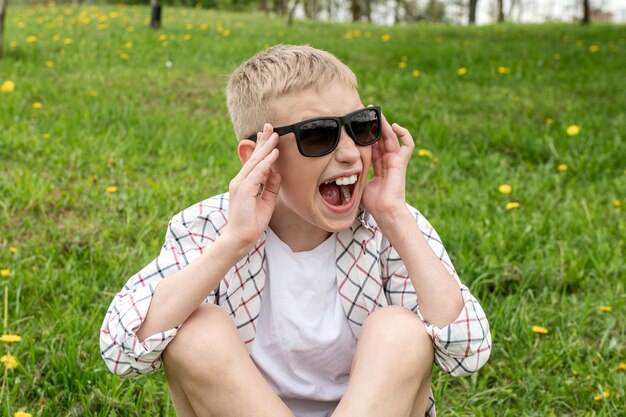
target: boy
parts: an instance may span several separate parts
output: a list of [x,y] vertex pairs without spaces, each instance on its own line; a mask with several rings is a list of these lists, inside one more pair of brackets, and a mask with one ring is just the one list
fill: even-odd
[[[162,360],[177,416],[289,417],[396,417],[435,416],[430,384],[433,360],[448,373],[459,376],[474,372],[487,361],[491,347],[488,323],[480,305],[460,281],[436,232],[419,212],[405,203],[405,174],[415,144],[407,130],[395,124],[390,126],[377,107],[364,107],[359,98],[354,73],[331,54],[306,46],[279,45],[258,53],[234,71],[227,86],[227,103],[239,143],[236,151],[244,166],[231,182],[228,193],[204,200],[176,215],[169,223],[164,246],[156,259],[131,278],[109,308],[101,330],[101,352],[109,368],[119,376],[142,374],[158,369]],[[373,165],[374,177],[368,181],[369,165]]]

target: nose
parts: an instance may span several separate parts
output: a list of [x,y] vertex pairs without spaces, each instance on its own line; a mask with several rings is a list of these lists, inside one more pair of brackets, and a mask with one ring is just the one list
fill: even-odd
[[334,154],[335,159],[339,162],[346,163],[353,163],[357,161],[360,157],[360,153],[357,145],[354,141],[347,133],[344,126],[342,129],[340,139]]

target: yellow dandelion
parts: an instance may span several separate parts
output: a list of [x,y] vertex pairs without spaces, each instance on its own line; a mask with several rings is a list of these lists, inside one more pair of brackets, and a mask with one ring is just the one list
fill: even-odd
[[32,415],[31,413],[20,411],[16,411],[18,412],[15,412],[13,417],[32,417]]
[[616,198],[613,202],[613,204],[614,206],[619,208],[622,205],[621,200],[617,199]]
[[505,207],[507,210],[516,209],[520,207],[521,206],[520,202],[516,201],[511,201],[506,204]]
[[0,272],[0,276],[3,278],[8,278],[10,276],[11,272],[11,270],[7,268],[5,269],[1,269]]
[[568,165],[564,164],[560,164],[557,166],[557,170],[560,172],[564,172],[568,170],[569,169]]
[[46,65],[47,68],[53,68],[55,65],[53,61],[46,61],[45,65]]
[[544,335],[549,333],[549,330],[546,328],[541,326],[533,325],[531,329],[533,333],[539,334],[543,334]]
[[399,68],[404,69],[406,69],[408,65],[407,64],[407,63],[403,61],[399,63]]
[[71,45],[73,44],[73,40],[70,38],[66,38],[63,40],[63,44],[66,45]]
[[23,22],[18,22],[16,26],[17,26],[17,28],[21,29],[25,28],[25,23]]
[[383,34],[381,38],[383,42],[387,42],[391,39],[391,35],[387,34]]
[[461,67],[457,69],[457,75],[462,76],[466,75],[468,71],[469,70],[465,67]]
[[130,33],[134,32],[134,28],[133,26],[129,26],[128,28],[127,26],[127,31]]
[[192,36],[189,34],[185,34],[183,38],[185,41],[189,41],[190,40]]
[[106,192],[112,194],[112,193],[116,193],[118,190],[119,189],[115,186],[109,186],[108,188],[107,186]]
[[498,188],[499,193],[508,194],[512,192],[512,187],[508,184],[501,184]]
[[0,336],[0,342],[3,342],[8,344],[11,343],[15,343],[21,341],[21,337],[19,335],[9,334],[2,334],[4,335]]
[[222,35],[226,37],[229,36],[231,34],[231,30],[227,29],[225,29],[222,34],[224,34]]
[[547,117],[545,123],[548,125],[552,125],[554,123],[554,119],[549,117]]
[[60,39],[60,35],[56,34],[54,36],[53,34],[52,40],[55,41],[59,41]]
[[162,41],[163,41],[167,40],[167,36],[166,34],[162,34],[159,36],[159,40]]
[[581,129],[580,128],[578,125],[571,125],[567,127],[566,131],[567,135],[571,136],[575,136],[579,134]]
[[510,74],[511,72],[511,67],[499,66],[497,70],[499,74]]
[[5,80],[0,86],[0,91],[2,91],[2,93],[11,93],[14,91],[15,87],[15,82],[14,82],[10,80]]
[[348,32],[344,34],[344,39],[348,40],[352,40],[353,39],[353,35],[352,32]]
[[432,156],[431,152],[429,150],[425,149],[419,149],[418,152],[418,156],[423,157],[428,157]]
[[0,362],[4,364],[7,369],[12,369],[16,368],[19,364],[19,363],[15,357],[9,353],[6,354],[1,357],[0,358]]
[[41,109],[42,107],[42,103],[38,101],[32,104],[32,108],[35,109]]
[[90,91],[89,91],[88,95],[92,97],[96,97],[98,95],[96,91],[92,90]]
[[128,54],[124,52],[120,52],[119,55],[120,59],[125,60],[125,61],[129,59],[129,55]]
[[209,25],[205,23],[201,23],[203,24],[200,24],[200,28],[203,32],[204,31],[208,30],[209,26]]
[[50,138],[50,134],[49,133],[45,133],[42,135],[43,139],[47,139],[46,140]]
[[17,251],[17,247],[11,246],[10,246],[9,250],[11,254],[15,254]]
[[133,43],[129,41],[127,43],[126,41],[125,48],[130,49],[133,47]]
[[412,77],[417,78],[421,75],[420,71],[418,70],[413,70],[412,73]]
[[594,44],[589,47],[589,51],[592,53],[597,53],[600,49],[600,47],[599,46]]
[[601,306],[600,305],[599,310],[602,312],[611,312],[612,310],[613,309],[609,306],[603,306],[605,305]]
[[16,48],[18,44],[17,41],[10,41],[9,45],[12,49]]
[[622,371],[626,370],[626,362],[620,362],[617,368],[618,371]]
[[604,390],[603,392],[595,396],[594,395],[594,400],[597,401],[603,400],[604,399],[610,397],[610,393],[611,394],[609,390]]
[[38,37],[34,35],[31,35],[26,38],[26,39],[28,43],[34,43],[38,41]]

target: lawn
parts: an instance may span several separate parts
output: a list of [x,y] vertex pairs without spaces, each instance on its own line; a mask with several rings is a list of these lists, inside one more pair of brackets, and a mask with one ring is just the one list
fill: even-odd
[[289,28],[281,17],[165,7],[163,29],[148,28],[149,7],[67,7],[8,7],[5,56],[0,62],[0,259],[7,317],[3,333],[21,335],[21,342],[1,345],[3,356],[9,351],[18,362],[14,370],[0,365],[4,383],[1,408],[7,416],[23,409],[35,416],[93,416],[174,415],[162,372],[125,381],[109,373],[99,355],[98,330],[110,301],[126,280],[158,254],[169,218],[192,203],[224,191],[240,167],[223,94],[229,72],[250,55],[274,43],[306,43],[335,53],[357,73],[362,101],[380,105],[388,119],[411,129],[418,147],[408,170],[407,199],[430,219],[442,237],[461,277],[481,302],[492,325],[494,347],[489,364],[469,378],[452,378],[436,370],[433,385],[440,415],[588,415],[623,416],[626,399],[626,311],[624,238],[626,234],[626,26],[516,25],[474,27],[349,25],[299,21]]

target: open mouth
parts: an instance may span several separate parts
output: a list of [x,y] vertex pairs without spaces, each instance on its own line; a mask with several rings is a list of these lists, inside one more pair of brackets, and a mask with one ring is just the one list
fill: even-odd
[[339,207],[349,205],[352,199],[358,178],[357,174],[352,176],[341,177],[324,183],[319,186],[319,191],[324,201],[332,206]]

